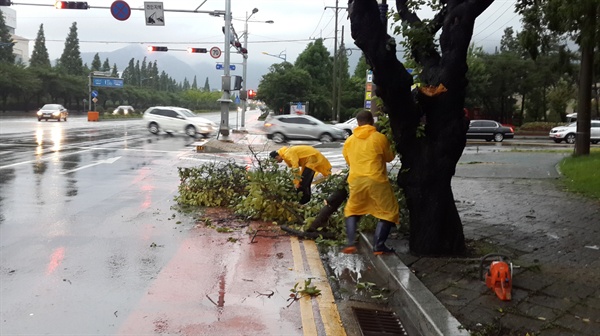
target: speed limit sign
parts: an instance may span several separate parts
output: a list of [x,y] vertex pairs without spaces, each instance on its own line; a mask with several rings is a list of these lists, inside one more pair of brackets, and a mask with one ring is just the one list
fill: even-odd
[[220,58],[221,54],[221,49],[215,46],[210,49],[210,53],[211,57],[216,58],[214,59]]

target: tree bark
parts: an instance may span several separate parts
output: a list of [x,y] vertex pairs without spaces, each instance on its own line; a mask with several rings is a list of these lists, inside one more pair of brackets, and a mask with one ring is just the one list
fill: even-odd
[[[415,42],[411,51],[414,58],[423,68],[420,76],[423,86],[436,87],[442,84],[448,91],[430,97],[420,90],[415,96],[411,90],[413,79],[396,56],[396,42],[387,33],[380,19],[376,0],[355,0],[348,3],[353,7],[350,14],[352,36],[356,44],[363,52],[373,71],[373,80],[376,85],[376,95],[384,101],[384,111],[388,114],[396,148],[401,157],[402,166],[399,173],[398,184],[404,191],[410,215],[410,251],[420,255],[456,255],[464,252],[465,244],[462,223],[455,205],[451,185],[451,180],[466,143],[467,120],[463,110],[466,91],[467,53],[475,19],[494,0],[448,0],[427,27],[408,8],[405,0],[396,0],[396,6],[401,19],[406,24],[424,26],[430,37]],[[441,55],[436,49],[432,39],[441,27],[440,43]],[[419,131],[421,123],[424,127],[424,135]]]

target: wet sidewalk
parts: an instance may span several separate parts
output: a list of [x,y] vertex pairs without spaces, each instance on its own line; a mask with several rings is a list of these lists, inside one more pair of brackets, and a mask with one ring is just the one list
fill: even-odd
[[[408,239],[401,235],[387,242],[399,251],[397,256],[371,257],[380,271],[387,273],[388,279],[405,287],[406,295],[419,299],[411,292],[419,286],[406,287],[406,266],[462,325],[453,332],[435,329],[425,334],[432,335],[463,335],[466,330],[476,335],[600,335],[600,203],[564,191],[557,180],[558,173],[555,167],[564,154],[542,153],[497,153],[477,156],[464,155],[457,168],[457,175],[453,180],[453,189],[458,209],[463,222],[465,235],[473,256],[462,258],[419,258],[408,254]],[[480,258],[487,253],[500,253],[509,257],[514,264],[512,301],[500,301],[480,278]],[[420,317],[423,323],[435,322],[443,312],[432,311]],[[361,243],[365,244],[371,237],[363,235]]]

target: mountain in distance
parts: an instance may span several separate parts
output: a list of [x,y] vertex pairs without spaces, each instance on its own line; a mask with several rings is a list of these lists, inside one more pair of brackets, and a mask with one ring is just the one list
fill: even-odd
[[[140,60],[140,65],[145,56],[147,63],[153,63],[156,59],[159,72],[165,71],[169,76],[179,82],[183,82],[186,77],[191,85],[195,75],[196,77],[198,86],[203,87],[206,79],[208,76],[211,89],[215,88],[220,89],[220,74],[210,62],[195,62],[192,64],[174,55],[175,52],[184,53],[180,51],[168,52],[149,52],[143,47],[139,45],[131,45],[109,52],[98,52],[102,64],[108,58],[112,69],[113,64],[116,64],[119,72],[121,72],[129,65],[129,61],[133,58],[134,62]],[[84,63],[90,66],[96,53],[94,52],[82,52],[81,56]],[[208,54],[189,54],[185,52],[186,56],[201,56],[208,57],[212,60]]]

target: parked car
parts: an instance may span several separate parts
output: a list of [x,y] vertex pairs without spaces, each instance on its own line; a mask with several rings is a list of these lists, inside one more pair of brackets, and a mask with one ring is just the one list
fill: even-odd
[[198,116],[188,109],[179,107],[163,106],[149,107],[144,113],[142,118],[151,133],[156,134],[162,131],[169,133],[184,133],[192,137],[196,137],[196,134],[200,134],[204,137],[208,137],[217,130],[217,125],[213,122],[205,118]]
[[113,114],[114,115],[121,114],[126,115],[131,114],[135,112],[135,110],[132,106],[126,105],[121,105],[114,109]]
[[467,133],[467,139],[485,139],[486,141],[490,141],[501,142],[505,139],[510,139],[514,138],[514,131],[512,127],[503,126],[503,125],[495,121],[491,120],[471,120],[469,126]]
[[[575,144],[577,126],[577,122],[574,122],[564,126],[560,126],[552,128],[548,136],[557,143],[564,141],[569,144]],[[600,140],[600,120],[591,120],[590,140],[592,144],[597,144]]]
[[345,139],[345,133],[344,131],[329,124],[326,124],[319,120],[311,116],[305,115],[288,115],[278,115],[265,119],[264,128],[268,139],[272,139],[275,143],[281,143],[290,140],[317,140],[323,142],[331,142],[337,140],[341,140]]
[[67,121],[68,114],[68,110],[63,106],[59,104],[46,104],[40,108],[37,113],[37,117],[38,121],[44,120],[47,121],[50,119],[54,119],[59,122],[62,120]]
[[354,129],[358,126],[356,118],[352,118],[342,123],[338,123],[333,125],[333,126],[342,130],[345,132],[344,138],[346,138],[353,134]]

